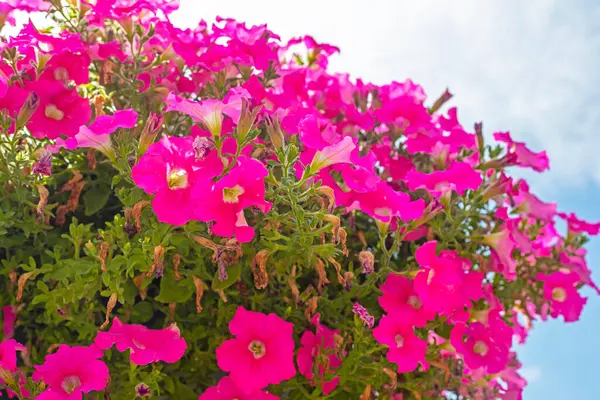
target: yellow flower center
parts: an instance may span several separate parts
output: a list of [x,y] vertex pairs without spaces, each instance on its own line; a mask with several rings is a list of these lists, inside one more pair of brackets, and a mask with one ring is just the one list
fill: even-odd
[[61,388],[68,394],[72,394],[77,388],[81,386],[81,382],[78,376],[69,376],[64,379],[61,384]]
[[396,343],[396,347],[398,348],[402,348],[404,344],[404,339],[402,335],[398,334],[396,334],[394,338],[394,339]]
[[567,296],[565,289],[557,287],[552,290],[552,298],[556,301],[561,303],[565,301]]
[[246,191],[241,186],[237,185],[231,188],[223,188],[223,202],[232,204],[234,203],[238,203],[239,199],[239,196],[243,194]]
[[415,310],[418,310],[420,307],[421,309],[422,304],[418,296],[413,295],[408,298],[407,303],[412,306]]
[[59,67],[55,69],[53,73],[54,78],[59,81],[69,79],[69,74],[67,69],[63,67]]
[[253,355],[255,359],[259,359],[263,357],[266,353],[266,347],[264,343],[260,341],[256,340],[254,340],[249,344],[248,348]]
[[182,169],[174,169],[169,173],[167,179],[169,189],[177,189],[186,188],[188,185],[188,179],[187,172]]
[[57,121],[61,121],[64,117],[64,112],[59,109],[53,104],[50,104],[45,107],[45,117],[53,119]]
[[487,345],[487,344],[482,341],[477,341],[474,346],[473,349],[474,352],[479,355],[484,356],[488,353],[489,349]]

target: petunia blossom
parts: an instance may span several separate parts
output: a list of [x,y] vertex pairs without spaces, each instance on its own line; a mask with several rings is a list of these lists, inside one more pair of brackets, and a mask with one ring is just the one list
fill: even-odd
[[296,373],[294,362],[293,324],[285,321],[274,314],[264,314],[247,310],[239,306],[229,325],[230,332],[236,337],[223,342],[216,350],[217,365],[224,371],[230,372],[230,378],[243,394],[250,394],[272,384],[276,384],[292,378]]
[[[9,339],[1,342],[0,345],[0,370],[4,370],[10,372],[15,372],[17,369],[17,351],[25,351],[25,347],[13,339]],[[0,375],[0,382],[3,382]]]
[[173,363],[181,359],[187,347],[185,340],[181,337],[180,332],[176,324],[171,324],[168,328],[156,330],[149,329],[142,325],[134,324],[124,324],[115,316],[111,329],[107,332],[98,332],[94,342],[99,348],[104,350],[110,348],[116,344],[117,350],[121,352],[129,349],[131,362],[137,365],[146,365],[153,362],[162,361],[168,363]]
[[120,128],[132,128],[136,126],[138,114],[132,109],[117,110],[113,115],[102,115],[96,118],[94,122],[88,126],[81,126],[78,133],[74,136],[65,140],[58,138],[55,145],[48,146],[47,149],[52,152],[56,152],[62,147],[72,150],[76,148],[86,147],[95,149],[109,156],[113,154],[111,134]]
[[[305,331],[302,335],[300,341],[301,345],[297,355],[297,361],[299,372],[314,383],[314,378],[315,362],[317,362],[317,369],[321,382],[325,374],[333,374],[337,368],[341,366],[341,360],[339,355],[336,351],[335,336],[341,333],[337,330],[332,330],[328,328],[320,323],[320,317],[317,313],[312,321],[316,329],[315,333],[309,330]],[[323,383],[322,391],[324,395],[327,395],[336,388],[340,381],[340,377],[334,377]],[[319,362],[323,357],[328,361],[325,362]]]
[[537,153],[528,149],[524,143],[513,141],[509,133],[510,132],[498,132],[494,134],[494,139],[507,144],[507,156],[505,156],[506,164],[509,165],[516,165],[524,167],[528,167],[538,172],[542,172],[549,169],[549,160],[545,151]]
[[567,273],[559,271],[548,275],[538,274],[537,279],[544,282],[544,297],[550,304],[550,315],[555,318],[562,315],[565,322],[574,322],[578,320],[585,304],[587,303],[587,299],[581,296],[577,291],[576,284],[580,283],[580,278],[578,274],[574,272]]
[[373,191],[361,193],[356,192],[351,194],[347,207],[347,211],[358,209],[371,216],[385,223],[389,223],[393,217],[398,217],[405,222],[421,218],[425,209],[425,203],[423,199],[412,200],[408,194],[395,191],[390,185],[381,180],[375,187]]
[[27,123],[27,127],[34,137],[40,139],[44,138],[55,139],[62,135],[70,137],[75,136],[78,132],[81,126],[87,124],[91,117],[91,108],[88,100],[80,97],[75,89],[69,89],[59,82],[51,80],[41,80],[27,85],[27,89],[36,93],[39,98],[39,105]]
[[529,185],[524,180],[520,180],[518,187],[518,193],[512,197],[516,206],[516,210],[520,213],[528,217],[534,218],[549,222],[552,222],[557,213],[556,208],[557,208],[556,203],[552,202],[546,203],[542,201],[536,196],[529,191]]
[[378,325],[373,331],[373,335],[376,341],[389,347],[387,358],[391,363],[396,363],[398,367],[397,372],[402,373],[414,371],[420,363],[424,368],[428,365],[425,360],[425,356],[427,348],[427,342],[421,339],[415,335],[414,328],[407,320],[404,312],[400,311],[385,315],[380,321]]
[[508,364],[510,348],[512,343],[512,329],[502,319],[496,310],[489,313],[486,324],[478,321],[467,324],[459,323],[455,325],[451,332],[451,342],[454,347],[463,357],[468,367],[473,369],[484,368],[489,374],[497,373],[503,370]]
[[14,333],[15,323],[17,315],[16,316],[17,307],[14,305],[8,305],[3,307],[2,308],[3,335],[5,339],[12,338]]
[[433,319],[434,314],[425,310],[419,297],[413,288],[413,281],[406,277],[391,272],[387,277],[385,283],[379,287],[383,294],[378,299],[379,304],[387,313],[391,313],[400,311],[404,312],[411,324],[415,326],[425,326],[427,321]]
[[78,54],[68,50],[64,50],[52,56],[46,65],[39,79],[55,80],[60,82],[69,81],[73,81],[77,84],[84,84],[89,82],[89,67],[91,62],[90,57],[86,54]]
[[318,171],[331,165],[343,163],[351,163],[351,154],[356,147],[352,137],[346,136],[338,143],[328,146],[317,152],[309,166],[307,167],[310,174],[315,173]]
[[564,213],[558,213],[558,216],[567,222],[569,231],[575,234],[580,233],[585,233],[589,235],[594,236],[600,234],[600,222],[596,223],[593,223],[580,219],[573,213],[568,214]]
[[165,101],[167,105],[166,112],[171,111],[177,111],[189,115],[194,121],[203,123],[213,136],[220,136],[221,134],[223,119],[223,114],[228,115],[237,125],[241,112],[243,95],[234,93],[229,94],[223,101],[213,99],[209,99],[198,102],[192,101],[178,97],[174,93],[170,93]]
[[262,163],[254,159],[242,156],[237,159],[237,165],[227,174],[217,182],[204,180],[196,185],[191,192],[195,202],[195,218],[205,222],[212,221],[216,223],[211,227],[213,234],[224,237],[230,237],[235,236],[239,242],[249,242],[254,236],[254,229],[246,223],[243,210],[249,207],[255,207],[264,212],[268,212],[272,204],[264,200],[265,192],[264,178],[268,175],[268,171]]
[[42,380],[47,386],[44,399],[64,399],[81,400],[84,393],[103,390],[106,386],[110,378],[108,368],[105,363],[99,360],[103,355],[103,351],[93,345],[89,347],[76,346],[72,347],[62,344],[55,353],[47,355],[43,365],[35,365],[35,371],[32,376],[37,381]]
[[450,315],[456,311],[460,311],[465,307],[471,306],[473,301],[480,299],[483,295],[482,286],[484,275],[477,271],[470,270],[471,264],[468,260],[460,257],[456,251],[445,250],[436,255],[436,241],[430,241],[420,246],[415,253],[416,260],[422,269],[414,278],[414,288],[426,310],[433,312],[439,312],[445,315]]
[[222,171],[222,163],[217,157],[215,152],[210,153],[208,157],[198,161],[193,145],[193,137],[175,137],[163,136],[161,140],[149,146],[147,150],[132,170],[132,177],[135,183],[148,194],[154,194],[152,206],[160,222],[178,226],[186,223],[195,217],[195,208],[198,204],[198,200],[192,197],[192,189],[201,182],[205,184]]
[[517,261],[513,258],[512,254],[516,244],[509,229],[505,228],[500,231],[492,233],[484,236],[483,241],[484,243],[489,245],[492,249],[492,257],[495,257],[502,268],[501,271],[508,281],[516,280],[516,275]]
[[474,190],[478,189],[482,182],[481,174],[468,164],[463,162],[454,162],[448,169],[441,171],[436,171],[429,174],[420,172],[414,169],[407,174],[405,179],[409,188],[413,191],[420,189],[426,189],[434,196],[439,197],[449,191],[454,191],[459,195],[463,196],[467,189]]

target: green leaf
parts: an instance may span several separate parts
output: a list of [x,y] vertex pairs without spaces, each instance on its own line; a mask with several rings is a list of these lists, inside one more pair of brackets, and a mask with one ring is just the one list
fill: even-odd
[[49,296],[45,294],[35,296],[32,300],[32,304],[34,305],[39,303],[46,302],[49,298]]
[[197,400],[198,395],[193,391],[186,385],[179,381],[175,381],[175,389],[173,398],[180,400]]
[[96,213],[102,209],[106,204],[110,196],[112,191],[108,186],[103,185],[99,185],[88,191],[83,195],[83,200],[85,207],[85,215],[90,216]]
[[49,289],[48,287],[43,281],[39,280],[36,283],[38,289],[45,294],[47,294],[49,293]]
[[221,281],[218,277],[218,270],[215,274],[214,278],[212,282],[212,288],[215,290],[223,290],[231,286],[238,281],[241,274],[241,266],[239,262],[231,266],[227,267],[228,279]]
[[188,301],[194,291],[194,287],[190,279],[183,279],[179,281],[175,280],[173,272],[170,270],[166,270],[160,282],[160,292],[155,300],[164,303],[182,303]]
[[152,318],[154,311],[151,303],[145,301],[137,304],[133,307],[133,311],[132,318],[133,322],[138,324],[142,324],[148,321]]

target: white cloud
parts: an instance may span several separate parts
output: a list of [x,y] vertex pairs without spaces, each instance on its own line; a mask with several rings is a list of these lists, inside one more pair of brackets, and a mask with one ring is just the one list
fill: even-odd
[[519,373],[530,383],[538,382],[541,380],[542,376],[542,369],[538,366],[531,366],[527,367],[524,367],[519,370]]
[[488,133],[493,130],[511,130],[514,137],[528,142],[535,149],[547,149],[550,155],[552,172],[535,178],[538,186],[551,187],[578,187],[592,180],[600,183],[600,157],[596,156],[599,147],[600,105],[600,33],[596,22],[600,17],[600,5],[555,0],[505,1],[457,0],[451,1],[417,0],[375,0],[371,1],[307,0],[296,2],[269,0],[231,0],[221,1],[181,0],[181,10],[176,14],[175,22],[193,26],[201,17],[210,22],[218,15],[252,23],[268,23],[269,27],[284,38],[311,33],[317,40],[340,46],[342,53],[331,64],[332,68],[378,83],[411,78],[424,86],[431,97],[435,97],[448,85],[456,95],[453,104],[459,106],[459,116],[464,125],[470,126],[474,121],[483,120]]

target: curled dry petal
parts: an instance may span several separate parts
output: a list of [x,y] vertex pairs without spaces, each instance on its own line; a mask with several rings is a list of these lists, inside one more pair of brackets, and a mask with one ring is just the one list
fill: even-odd
[[333,190],[331,187],[323,185],[318,188],[317,187],[316,193],[325,196],[328,200],[327,212],[332,213],[335,208],[335,195]]
[[253,272],[254,278],[254,284],[257,289],[264,289],[268,285],[269,279],[268,275],[266,271],[266,263],[268,259],[270,254],[268,250],[261,250],[256,254],[251,263],[251,268]]
[[106,260],[110,246],[110,243],[106,242],[103,242],[100,247],[100,251],[98,257],[100,259],[101,263],[101,271],[103,272],[107,272]]
[[176,253],[173,257],[174,272],[175,280],[178,281],[181,279],[181,276],[179,272],[178,268],[181,262],[181,258],[180,254]]
[[324,220],[332,224],[332,241],[335,245],[339,242],[340,238],[339,232],[340,228],[340,218],[332,214],[328,214],[323,217]]
[[202,304],[201,306],[201,301],[205,290],[203,281],[199,278],[195,276],[193,276],[193,282],[195,287],[196,293],[195,301],[197,313],[200,313],[203,309]]
[[31,271],[26,273],[25,273],[19,277],[17,285],[17,294],[16,298],[17,302],[22,300],[23,292],[25,285],[29,278],[30,278],[36,274],[36,271]]
[[146,200],[138,202],[134,205],[132,213],[132,217],[133,217],[136,223],[136,228],[139,234],[142,230],[141,221],[141,214],[143,210],[143,208],[151,204],[151,202]]
[[164,267],[163,262],[165,248],[160,245],[154,248],[153,262],[148,272],[147,271],[147,276],[151,276],[155,273],[160,276],[162,276],[162,271]]
[[107,306],[106,314],[104,323],[100,326],[100,330],[106,328],[110,322],[110,316],[113,310],[116,305],[118,297],[118,295],[115,291],[115,293],[112,293],[108,301]]
[[317,272],[318,278],[318,286],[319,290],[327,284],[331,283],[330,282],[327,277],[326,271],[325,270],[325,266],[322,260],[318,258],[314,261],[314,266]]

